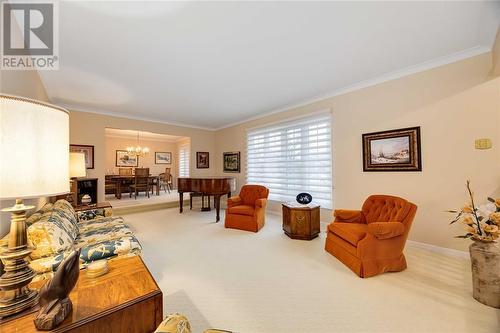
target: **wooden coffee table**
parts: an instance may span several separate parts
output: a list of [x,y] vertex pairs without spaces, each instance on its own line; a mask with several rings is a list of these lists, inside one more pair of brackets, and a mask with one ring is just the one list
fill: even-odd
[[[85,270],[81,270],[78,282],[70,295],[73,305],[73,311],[60,326],[51,332],[68,332],[77,333],[88,332],[96,333],[125,332],[138,333],[153,332],[163,319],[162,293],[143,261],[138,255],[130,258],[122,258],[114,260],[109,263],[110,272],[105,275],[95,278],[87,278]],[[0,322],[0,332],[14,332],[18,333],[31,332],[41,332],[36,330],[33,321],[35,313],[31,312],[10,320],[6,318]],[[30,287],[37,290],[47,281],[33,282]]]

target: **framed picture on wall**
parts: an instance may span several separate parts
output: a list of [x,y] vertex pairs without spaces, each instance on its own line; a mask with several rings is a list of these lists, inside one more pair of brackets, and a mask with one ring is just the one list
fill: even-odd
[[85,161],[86,169],[94,169],[94,146],[92,145],[80,145],[70,144],[70,149],[69,147],[70,152],[76,152],[83,153],[85,156]]
[[240,173],[240,152],[224,152],[223,155],[223,172],[229,172]]
[[205,168],[209,168],[209,152],[196,152],[196,167],[200,169]]
[[117,167],[138,167],[138,156],[131,155],[125,150],[116,150],[116,163],[115,163]]
[[171,164],[172,162],[172,153],[170,152],[155,152],[155,164]]
[[420,127],[407,128],[362,134],[363,154],[363,171],[422,171],[420,132]]

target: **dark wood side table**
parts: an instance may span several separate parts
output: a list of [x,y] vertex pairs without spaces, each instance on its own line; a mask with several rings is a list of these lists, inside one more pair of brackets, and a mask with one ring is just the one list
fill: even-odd
[[[87,278],[85,270],[81,270],[77,284],[70,294],[73,305],[73,310],[60,326],[50,332],[93,333],[130,333],[148,333],[153,332],[163,319],[162,293],[149,271],[139,256],[127,258],[122,258],[109,262],[109,273],[96,278]],[[38,332],[35,327],[33,321],[35,313],[31,312],[11,319],[7,318],[0,322],[0,332],[15,332],[19,333]],[[39,281],[29,284],[32,289],[38,289],[47,281]]]
[[301,204],[288,202],[282,204],[283,223],[283,229],[286,235],[293,239],[310,240],[318,236],[320,229],[320,206],[316,204],[301,205]]
[[92,204],[97,204],[98,188],[98,178],[90,178],[84,177],[82,178],[76,178],[72,180],[71,187],[71,192],[73,196],[73,203],[76,207],[81,205],[81,200],[84,195],[90,195]]
[[80,205],[74,208],[75,212],[85,211],[88,210],[99,209],[108,208],[112,208],[112,205],[108,202],[99,202],[101,203],[86,205]]

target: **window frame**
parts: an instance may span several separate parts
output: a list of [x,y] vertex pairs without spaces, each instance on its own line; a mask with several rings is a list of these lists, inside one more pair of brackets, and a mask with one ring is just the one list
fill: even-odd
[[[295,201],[295,196],[301,192],[308,192],[312,194],[314,203],[320,204],[322,208],[333,209],[334,203],[333,168],[333,131],[331,110],[322,110],[315,113],[295,118],[290,118],[286,121],[271,123],[254,128],[247,129],[246,138],[246,183],[259,183],[270,188],[269,200],[281,202],[286,201]],[[262,152],[263,149],[271,149],[270,143],[274,144],[272,148],[277,147],[275,161],[260,161],[251,155],[259,154],[258,149],[260,149],[260,159],[270,159],[272,154],[268,151]],[[270,163],[269,169],[285,169],[280,176],[279,171],[270,172],[266,175],[262,175],[262,171],[254,171],[265,169],[261,164]],[[299,169],[309,170],[315,166],[308,166],[307,163],[316,165],[326,171],[316,173]],[[315,129],[307,126],[319,126],[317,130],[326,129],[326,133],[309,134]],[[263,141],[259,143],[256,138],[259,134],[264,136]],[[303,160],[306,156],[317,157],[312,160]],[[294,141],[297,147],[293,149],[288,149]],[[329,182],[327,186],[320,185],[325,180]],[[289,163],[297,162],[295,167],[291,167]],[[295,191],[293,195],[286,194],[291,190]],[[271,184],[275,184],[277,188],[273,188]],[[296,189],[304,186],[304,190]],[[297,138],[293,133],[297,131]],[[300,177],[307,174],[307,178]],[[254,174],[261,173],[260,177]],[[323,136],[329,136],[322,140]],[[326,178],[324,172],[328,172]],[[297,156],[297,160],[292,159]],[[268,181],[263,181],[266,177]]]

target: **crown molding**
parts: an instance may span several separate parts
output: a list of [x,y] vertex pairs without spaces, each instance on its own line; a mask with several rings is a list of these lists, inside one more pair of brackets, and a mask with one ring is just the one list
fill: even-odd
[[205,127],[179,122],[167,121],[154,118],[133,116],[125,116],[117,112],[97,110],[84,107],[76,107],[67,103],[55,103],[71,110],[92,113],[128,119],[159,123],[174,126],[210,131],[217,131],[239,125],[251,121],[263,118],[304,106],[327,99],[352,92],[421,72],[463,60],[492,51],[490,46],[476,46],[471,48],[445,56],[440,57],[385,74],[366,80],[362,81],[337,89],[329,93],[320,95],[303,100],[300,102],[285,105],[277,109],[272,110],[219,127]]
[[[179,141],[180,140],[179,138],[175,139],[169,139],[153,138],[149,137],[142,135],[144,136],[141,136],[139,141],[143,141],[168,143],[175,143]],[[110,138],[137,140],[137,136],[132,135],[120,134],[115,134],[105,133],[105,137]],[[138,132],[142,132],[144,131],[140,131]]]
[[220,127],[216,128],[216,131],[235,126],[251,121],[263,118],[272,115],[287,111],[327,99],[359,90],[400,78],[442,66],[463,60],[486,53],[491,52],[491,47],[483,46],[477,46],[453,54],[441,57],[414,65],[370,79],[362,81],[340,88],[329,93],[306,99],[300,102],[286,105],[277,109],[262,113],[258,115]]
[[91,113],[95,114],[115,117],[124,119],[137,120],[142,121],[151,122],[180,127],[195,129],[210,131],[215,131],[216,129],[214,128],[198,126],[179,122],[166,121],[154,118],[124,115],[117,112],[98,110],[93,109],[85,107],[76,107],[70,104],[62,102],[57,102],[57,104],[67,109],[71,112],[72,111],[78,112]]

